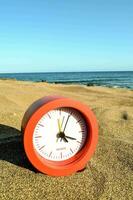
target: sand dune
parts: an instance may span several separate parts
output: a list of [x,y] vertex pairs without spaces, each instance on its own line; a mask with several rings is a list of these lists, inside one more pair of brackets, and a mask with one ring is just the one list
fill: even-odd
[[[99,87],[91,87],[75,85],[50,84],[46,83],[36,83],[11,80],[0,80],[0,163],[0,200],[7,199],[19,200],[32,199],[36,200],[43,199],[51,199],[58,200],[65,199],[98,200],[118,200],[133,199],[133,91],[125,89],[119,89]],[[97,117],[99,125],[99,142],[95,154],[91,160],[89,161],[85,170],[68,177],[60,177],[56,178],[47,176],[35,171],[26,158],[23,148],[22,142],[19,136],[20,134],[21,121],[25,111],[30,104],[37,99],[47,95],[53,95],[56,94],[79,100],[91,107]]]

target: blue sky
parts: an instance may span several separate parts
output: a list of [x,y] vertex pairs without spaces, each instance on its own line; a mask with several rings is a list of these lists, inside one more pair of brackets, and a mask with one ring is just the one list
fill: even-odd
[[65,0],[67,1],[59,0],[25,0],[21,1],[15,0],[0,0],[0,72],[42,72],[53,71],[79,71],[122,70],[133,70],[133,0],[113,0],[109,1],[105,0]]

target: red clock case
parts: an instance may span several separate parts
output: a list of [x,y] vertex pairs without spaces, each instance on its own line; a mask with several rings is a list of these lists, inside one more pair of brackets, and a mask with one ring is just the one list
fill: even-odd
[[[29,160],[36,169],[43,173],[53,176],[66,176],[76,172],[77,171],[82,170],[90,159],[94,152],[95,151],[98,140],[98,126],[96,118],[94,114],[89,107],[79,102],[80,101],[73,100],[69,98],[58,96],[47,96],[38,100],[31,105],[28,109],[24,115],[22,122],[22,126],[21,128],[23,135],[24,148],[27,156]],[[34,148],[33,143],[33,135],[35,127],[38,122],[43,116],[45,114],[51,110],[56,109],[61,107],[68,107],[73,108],[79,111],[83,116],[84,117],[88,127],[88,136],[85,144],[81,151],[79,152],[71,158],[64,161],[56,162],[58,161],[48,161],[38,154]]]

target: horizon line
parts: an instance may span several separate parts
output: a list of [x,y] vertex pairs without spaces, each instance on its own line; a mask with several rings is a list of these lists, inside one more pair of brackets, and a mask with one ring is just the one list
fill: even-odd
[[28,73],[26,74],[31,73],[76,73],[80,72],[78,73],[92,72],[133,72],[133,70],[104,70],[106,71],[102,70],[97,70],[93,71],[44,71],[46,72],[42,71],[38,72],[40,71],[32,72],[28,71],[30,72],[0,72],[0,74],[15,74]]

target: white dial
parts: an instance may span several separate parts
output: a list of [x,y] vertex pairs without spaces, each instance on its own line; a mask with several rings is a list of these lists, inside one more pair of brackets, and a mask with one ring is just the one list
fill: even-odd
[[72,157],[78,152],[79,152],[84,145],[86,140],[87,134],[87,127],[84,118],[80,112],[75,109],[69,108],[61,108],[53,110],[50,111],[41,118],[38,122],[35,128],[33,135],[33,144],[34,148],[37,152],[39,154],[44,158],[51,161],[63,161],[68,159]]

